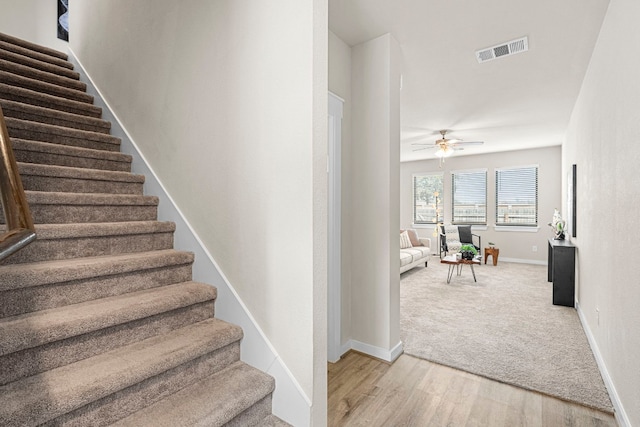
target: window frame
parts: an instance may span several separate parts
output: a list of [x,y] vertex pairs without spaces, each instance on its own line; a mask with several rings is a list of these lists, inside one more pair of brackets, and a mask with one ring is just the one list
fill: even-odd
[[[539,167],[538,163],[533,165],[527,165],[508,167],[495,168],[495,224],[496,228],[509,229],[514,229],[518,228],[522,230],[537,230],[539,226]],[[500,172],[522,170],[526,170],[535,169],[535,187],[534,191],[535,195],[535,217],[534,222],[525,223],[521,222],[505,222],[500,220],[500,191],[499,176]],[[519,180],[517,185],[522,185],[525,180]]]
[[[416,173],[412,174],[412,214],[413,224],[416,226],[434,226],[443,223],[444,219],[444,186],[445,182],[444,172],[426,172],[422,173]],[[441,179],[441,188],[439,192],[439,202],[436,209],[437,214],[439,210],[439,215],[436,215],[435,222],[418,221],[416,205],[416,178],[425,177],[427,176],[439,176]]]
[[[488,194],[488,168],[480,168],[476,169],[454,170],[450,171],[451,179],[451,224],[457,225],[486,226],[488,221],[488,206],[487,202]],[[456,175],[470,174],[479,174],[484,173],[484,221],[466,221],[456,220],[456,199],[455,195],[456,187],[455,183],[456,181]]]

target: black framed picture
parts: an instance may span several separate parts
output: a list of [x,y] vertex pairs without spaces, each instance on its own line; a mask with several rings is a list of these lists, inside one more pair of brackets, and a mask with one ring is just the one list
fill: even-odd
[[68,4],[69,0],[58,0],[57,25],[57,37],[65,41],[69,41],[69,21]]
[[568,198],[568,205],[567,203],[568,214],[567,218],[569,222],[569,232],[572,237],[577,237],[577,165],[573,164],[570,172],[568,178],[568,190],[567,194]]

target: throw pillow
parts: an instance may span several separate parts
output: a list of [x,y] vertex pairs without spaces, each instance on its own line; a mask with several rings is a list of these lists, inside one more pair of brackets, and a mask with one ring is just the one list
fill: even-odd
[[409,236],[407,231],[404,231],[404,232],[400,234],[400,248],[402,249],[411,248],[412,246]]
[[412,245],[413,246],[425,246],[420,241],[416,231],[413,229],[406,229],[407,232]]
[[458,232],[458,227],[454,225],[452,226],[446,225],[448,226],[444,226],[444,232],[446,236],[446,241],[449,242],[460,242],[460,240]]

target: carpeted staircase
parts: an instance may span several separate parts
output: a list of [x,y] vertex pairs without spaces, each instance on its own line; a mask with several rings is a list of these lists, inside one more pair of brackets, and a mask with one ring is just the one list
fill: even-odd
[[120,140],[110,135],[110,123],[101,120],[101,109],[96,107],[65,54],[0,33],[0,101],[36,227],[37,240],[0,263],[0,426],[97,426],[106,425],[129,426],[288,426],[270,413],[274,379],[240,361],[241,328],[214,318],[215,287],[191,281],[192,253],[173,250],[174,224],[157,220],[157,197],[143,195],[144,176],[130,173],[131,157],[119,152]]

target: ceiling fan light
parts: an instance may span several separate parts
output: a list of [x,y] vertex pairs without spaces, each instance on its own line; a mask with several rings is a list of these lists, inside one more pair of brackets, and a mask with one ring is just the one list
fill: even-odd
[[435,153],[436,156],[440,158],[443,158],[448,157],[452,155],[453,151],[451,148],[447,147],[440,147]]

